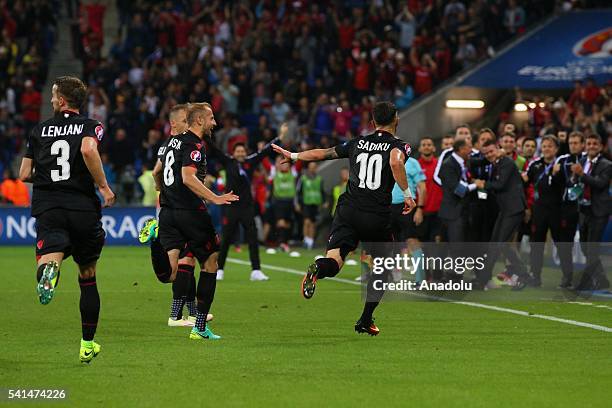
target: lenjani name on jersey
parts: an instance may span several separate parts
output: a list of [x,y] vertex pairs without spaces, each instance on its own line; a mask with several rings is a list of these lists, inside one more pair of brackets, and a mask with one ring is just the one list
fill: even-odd
[[71,135],[78,135],[82,134],[84,126],[83,124],[70,124],[62,126],[46,126],[42,128],[41,137],[55,137]]
[[365,140],[360,140],[357,145],[357,149],[361,150],[370,151],[387,151],[390,147],[390,143],[381,143],[369,142]]

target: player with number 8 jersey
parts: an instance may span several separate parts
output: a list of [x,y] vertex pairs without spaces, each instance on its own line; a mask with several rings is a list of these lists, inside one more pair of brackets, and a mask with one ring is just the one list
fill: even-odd
[[104,206],[111,206],[116,198],[107,183],[98,149],[104,133],[101,123],[87,118],[79,113],[87,94],[87,88],[79,78],[66,76],[57,78],[53,85],[51,102],[55,113],[54,117],[36,126],[29,136],[27,151],[21,163],[20,179],[33,182],[32,214],[36,219],[37,242],[36,246],[37,264],[37,291],[40,303],[46,305],[52,300],[59,281],[61,262],[71,254],[79,269],[79,282],[81,290],[80,306],[82,325],[82,337],[79,357],[81,362],[89,363],[100,351],[100,345],[93,341],[97,326],[100,304],[96,281],[96,264],[104,244],[105,234],[101,222],[101,203],[96,193],[95,184],[104,200]]
[[219,240],[206,207],[205,200],[218,205],[226,205],[240,199],[231,192],[218,196],[203,184],[202,180],[205,175],[206,153],[203,140],[204,135],[209,135],[216,124],[211,106],[207,103],[194,103],[189,105],[187,116],[188,131],[176,136],[171,136],[164,148],[161,158],[162,171],[161,180],[161,210],[159,216],[159,239],[163,248],[167,253],[168,261],[172,271],[169,281],[177,280],[179,258],[186,245],[200,264],[201,270],[196,290],[197,308],[195,325],[190,335],[190,339],[196,340],[221,338],[211,331],[206,322],[213,301],[216,288],[217,260]]

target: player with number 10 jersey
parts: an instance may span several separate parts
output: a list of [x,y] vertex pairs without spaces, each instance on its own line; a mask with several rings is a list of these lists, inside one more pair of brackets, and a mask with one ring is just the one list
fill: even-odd
[[[399,120],[396,107],[391,102],[379,102],[374,106],[373,115],[376,130],[371,134],[355,138],[335,147],[327,149],[314,149],[294,154],[274,144],[273,149],[288,160],[316,161],[343,158],[348,158],[350,163],[350,176],[346,191],[339,199],[333,221],[328,242],[326,257],[320,258],[310,265],[302,282],[302,294],[307,299],[313,297],[317,280],[336,276],[342,267],[347,254],[356,249],[360,242],[393,242],[393,237],[390,222],[392,190],[396,181],[404,193],[405,208],[403,213],[408,214],[416,205],[409,189],[404,168],[404,164],[410,153],[410,146],[395,136]],[[382,297],[383,292],[374,288],[371,278],[367,288],[367,297],[362,315],[355,325],[355,332],[376,335],[380,332],[373,322],[372,314]]]

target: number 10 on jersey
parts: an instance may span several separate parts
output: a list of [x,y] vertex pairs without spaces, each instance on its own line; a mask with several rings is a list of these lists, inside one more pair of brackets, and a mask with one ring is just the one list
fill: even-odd
[[381,175],[383,158],[381,154],[377,153],[369,156],[369,154],[364,152],[357,155],[356,161],[360,166],[358,177],[360,181],[359,186],[361,188],[367,188],[371,190],[375,190],[379,188],[381,184]]

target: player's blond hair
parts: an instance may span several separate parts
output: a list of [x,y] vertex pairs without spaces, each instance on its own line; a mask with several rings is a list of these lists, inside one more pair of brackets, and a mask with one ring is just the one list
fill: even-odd
[[188,111],[189,109],[189,104],[176,104],[170,109],[169,114],[169,119],[173,121],[176,115],[176,114],[182,111]]
[[195,122],[197,118],[206,113],[206,109],[210,109],[212,113],[212,107],[209,103],[205,102],[199,103],[192,103],[188,105],[187,122],[189,126],[192,126]]

